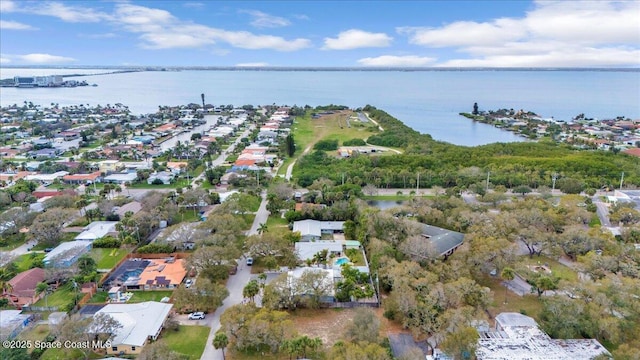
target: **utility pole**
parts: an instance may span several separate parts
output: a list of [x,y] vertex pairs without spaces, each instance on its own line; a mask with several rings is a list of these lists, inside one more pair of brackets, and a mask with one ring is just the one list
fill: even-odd
[[624,172],[622,172],[621,177],[620,184],[620,188],[622,191],[624,176]]
[[554,173],[552,176],[552,193],[554,192],[555,188],[556,181],[557,179],[557,175],[558,177],[557,173]]
[[489,188],[490,174],[490,173],[489,171],[487,175],[486,186],[486,190],[488,193]]
[[418,194],[419,188],[420,178],[420,174],[418,171],[417,175],[416,190],[416,195]]

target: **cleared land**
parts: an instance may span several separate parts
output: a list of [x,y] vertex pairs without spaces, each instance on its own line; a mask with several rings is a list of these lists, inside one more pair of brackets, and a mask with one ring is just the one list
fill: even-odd
[[296,145],[296,150],[294,157],[286,159],[279,168],[278,173],[284,175],[287,169],[287,166],[300,156],[307,147],[312,148],[314,144],[320,140],[338,140],[340,145],[344,141],[356,138],[366,140],[369,136],[379,132],[376,126],[370,123],[365,124],[358,121],[350,120],[350,127],[346,126],[346,119],[351,116],[355,116],[355,113],[349,110],[342,110],[329,115],[324,115],[319,118],[314,119],[308,114],[303,117],[297,117],[291,128]]
[[185,355],[194,360],[198,359],[202,356],[209,333],[211,329],[206,326],[179,326],[179,330],[175,331],[168,329],[164,330],[159,341],[163,342],[172,350]]

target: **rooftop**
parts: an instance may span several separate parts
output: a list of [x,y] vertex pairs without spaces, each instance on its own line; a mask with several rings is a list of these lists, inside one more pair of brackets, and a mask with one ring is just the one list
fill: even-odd
[[597,341],[592,339],[580,339],[558,340],[552,339],[540,329],[534,319],[518,313],[500,313],[496,318],[496,331],[481,332],[476,355],[479,360],[560,360],[591,359],[602,353],[608,354],[607,350]]
[[427,238],[432,244],[437,254],[441,256],[446,254],[450,251],[455,249],[463,243],[464,234],[454,231],[433,226],[432,225],[422,224],[422,235]]
[[123,326],[117,332],[113,340],[113,345],[123,344],[135,346],[143,346],[149,337],[155,337],[159,332],[173,305],[159,302],[150,301],[146,302],[133,304],[108,304],[101,309],[95,314],[106,313],[110,315]]
[[103,237],[112,232],[116,232],[116,227],[117,221],[94,221],[85,227],[83,232],[76,236],[74,240],[88,240],[92,241]]

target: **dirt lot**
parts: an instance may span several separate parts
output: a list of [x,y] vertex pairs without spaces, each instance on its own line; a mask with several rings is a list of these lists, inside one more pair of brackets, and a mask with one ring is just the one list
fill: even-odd
[[[301,309],[292,314],[292,319],[298,332],[306,335],[310,337],[319,337],[327,347],[331,347],[335,342],[341,338],[344,330],[352,320],[355,309],[334,309],[312,310]],[[380,335],[385,338],[390,333],[399,333],[404,332],[400,326],[391,322],[383,317],[383,309],[374,309],[380,320]]]

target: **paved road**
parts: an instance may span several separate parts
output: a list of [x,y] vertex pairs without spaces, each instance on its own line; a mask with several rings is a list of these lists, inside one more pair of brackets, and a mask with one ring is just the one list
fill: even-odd
[[[224,301],[222,306],[216,310],[216,312],[206,319],[209,326],[211,326],[211,329],[201,360],[223,360],[223,356],[222,351],[214,348],[212,342],[216,332],[220,329],[220,317],[225,310],[230,307],[241,303],[244,299],[242,294],[244,287],[250,279],[250,267],[245,264],[244,259],[239,259],[239,266],[237,274],[231,276],[227,283],[227,288],[229,292],[229,296]],[[257,234],[257,230],[261,223],[266,223],[269,213],[266,209],[267,200],[266,199],[266,192],[261,193],[262,200],[251,228],[246,235],[252,235]]]
[[[210,167],[215,167],[220,165],[224,163],[226,159],[227,155],[233,152],[235,148],[242,138],[248,137],[251,132],[254,128],[254,124],[247,127],[247,128],[233,143],[229,145],[227,149],[222,151],[220,155],[214,160],[212,162]],[[205,170],[201,174],[194,178],[191,184],[193,188],[197,188],[196,183],[197,180],[205,178]]]
[[608,227],[612,227],[609,217],[609,211],[608,204],[602,202],[598,199],[594,199],[594,204],[596,205],[597,209],[597,214],[600,220],[602,226]]
[[[290,181],[292,174],[293,168],[297,160],[296,158],[289,166],[288,166],[286,171],[285,178],[288,181]],[[311,147],[311,145],[309,145],[303,152],[300,156],[302,156],[306,154],[310,151]]]

